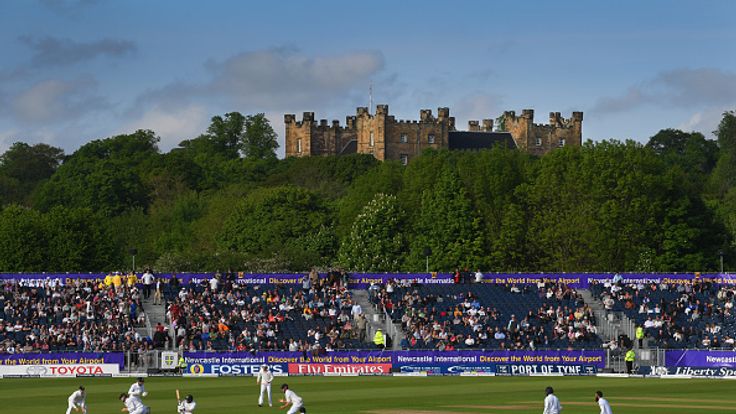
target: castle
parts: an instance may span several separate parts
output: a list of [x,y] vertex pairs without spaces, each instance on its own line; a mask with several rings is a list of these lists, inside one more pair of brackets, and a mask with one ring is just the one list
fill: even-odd
[[287,157],[352,154],[359,153],[371,154],[379,160],[398,160],[405,164],[426,149],[476,150],[500,145],[519,149],[535,155],[542,155],[556,148],[568,145],[581,146],[583,112],[573,112],[571,118],[563,118],[559,112],[550,113],[549,124],[534,124],[534,110],[526,109],[518,117],[513,110],[505,112],[502,117],[501,131],[494,131],[494,121],[490,119],[468,121],[468,131],[456,131],[454,117],[450,116],[449,108],[440,107],[435,117],[429,109],[420,110],[420,120],[398,120],[389,113],[388,105],[376,105],[375,114],[371,114],[367,107],[359,107],[355,116],[347,116],[345,127],[335,120],[330,123],[324,119],[316,123],[313,112],[305,112],[301,121],[297,121],[294,114],[285,114],[285,148]]

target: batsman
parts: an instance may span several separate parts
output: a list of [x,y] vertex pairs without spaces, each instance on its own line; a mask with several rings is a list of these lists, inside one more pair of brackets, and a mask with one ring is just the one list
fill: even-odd
[[186,396],[185,400],[181,400],[180,393],[179,389],[176,390],[177,408],[177,412],[180,414],[192,414],[196,408],[196,403],[194,400],[193,395],[190,394]]

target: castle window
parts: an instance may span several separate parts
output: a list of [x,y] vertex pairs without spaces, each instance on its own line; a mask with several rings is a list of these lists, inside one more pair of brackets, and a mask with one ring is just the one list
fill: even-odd
[[542,139],[540,138],[536,138],[535,140],[535,144],[537,147],[541,147],[542,145]]
[[297,142],[297,153],[302,153],[302,143],[301,139],[298,139]]
[[369,145],[370,147],[374,147],[375,145],[374,131],[370,131]]
[[566,140],[564,138],[559,140],[559,147],[564,147],[566,143]]
[[435,142],[435,135],[433,134],[429,134],[427,138],[429,144],[434,144]]
[[403,165],[407,165],[408,163],[409,158],[408,154],[400,154],[400,161]]
[[408,135],[406,133],[402,133],[400,136],[400,143],[408,143]]

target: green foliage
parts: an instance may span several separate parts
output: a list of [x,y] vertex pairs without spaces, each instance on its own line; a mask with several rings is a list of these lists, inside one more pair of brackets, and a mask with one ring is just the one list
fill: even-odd
[[736,113],[725,113],[719,126],[717,143],[698,133],[664,129],[652,137],[646,146],[631,142],[609,141],[562,148],[540,158],[506,148],[478,151],[427,150],[405,167],[397,162],[380,162],[370,155],[275,159],[275,133],[263,114],[245,115],[235,112],[213,117],[206,132],[161,155],[157,136],[150,130],[88,142],[67,158],[57,147],[16,143],[0,157],[0,271],[95,271],[130,268],[129,248],[138,248],[137,263],[171,271],[234,269],[249,271],[299,271],[338,264],[357,270],[384,271],[416,271],[425,269],[424,248],[431,248],[431,270],[449,271],[464,266],[499,271],[705,271],[718,269],[718,252],[723,250],[727,268],[736,262]]
[[401,268],[404,253],[406,249],[406,242],[404,234],[405,214],[399,205],[397,196],[378,193],[364,208],[354,221],[351,232],[342,242],[338,256],[338,262],[349,270],[360,271],[381,271],[385,272],[394,271]]
[[459,266],[475,267],[484,265],[483,248],[484,243],[481,231],[481,221],[473,207],[452,166],[446,165],[441,171],[438,181],[431,190],[427,189],[423,193],[421,206],[415,226],[407,268],[415,271],[424,268],[424,249],[428,247],[432,253],[429,259],[430,270],[449,271]]
[[219,243],[222,248],[254,257],[281,257],[286,266],[293,270],[304,270],[314,266],[324,266],[334,254],[335,244],[334,234],[331,229],[333,219],[331,211],[321,197],[308,190],[291,186],[261,189],[249,195],[225,221],[223,229],[219,236]]
[[736,112],[732,111],[724,114],[717,131],[713,132],[718,136],[718,145],[720,149],[719,157],[714,171],[710,178],[712,191],[717,197],[722,198],[736,185]]
[[362,175],[357,177],[348,188],[344,197],[340,198],[338,205],[338,224],[336,230],[338,236],[343,237],[347,236],[357,216],[362,210],[377,194],[382,193],[388,195],[396,195],[400,191],[402,184],[403,167],[399,162],[387,161],[379,164],[368,170]]
[[68,158],[52,177],[42,186],[36,199],[36,205],[43,210],[49,210],[55,206],[66,205],[90,209],[108,216],[116,215],[133,208],[147,208],[150,201],[147,187],[144,181],[143,176],[147,170],[160,156],[157,146],[158,139],[153,132],[140,130],[130,135],[122,135],[102,140],[93,141],[83,146]]
[[110,265],[114,249],[113,243],[104,224],[105,222],[88,209],[69,208],[61,206],[54,207],[51,211],[45,214],[15,205],[10,205],[0,212],[0,271],[77,271],[93,269],[103,269]]
[[245,120],[245,133],[241,141],[241,146],[244,156],[249,159],[276,159],[276,150],[279,146],[277,140],[277,136],[270,123],[263,113],[247,116]]
[[0,212],[0,271],[7,272],[30,271],[44,271],[47,257],[47,242],[42,214],[37,211],[11,204]]
[[0,156],[0,193],[2,197],[0,201],[0,206],[14,203],[23,204],[28,204],[32,193],[40,183],[52,176],[64,158],[64,153],[62,149],[43,144],[30,145],[22,142],[15,142],[6,152]]
[[246,122],[246,117],[237,112],[232,112],[224,115],[224,117],[216,116],[211,119],[211,123],[207,131],[206,142],[211,146],[211,150],[215,153],[220,154],[227,158],[239,158],[239,150],[242,145],[241,142],[243,141]]
[[44,215],[44,226],[48,249],[45,270],[52,271],[79,271],[91,269],[103,270],[109,267],[112,261],[115,249],[113,242],[110,237],[108,229],[103,218],[97,217],[90,209],[71,208],[56,206]]

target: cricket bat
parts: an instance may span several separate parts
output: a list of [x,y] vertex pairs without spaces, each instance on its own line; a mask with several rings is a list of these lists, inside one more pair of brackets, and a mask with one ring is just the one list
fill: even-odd
[[180,401],[180,393],[179,389],[176,389],[176,397],[177,401]]

